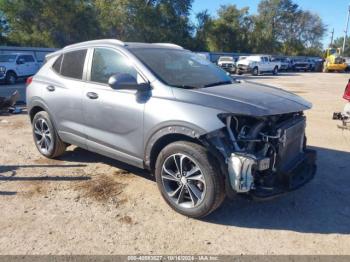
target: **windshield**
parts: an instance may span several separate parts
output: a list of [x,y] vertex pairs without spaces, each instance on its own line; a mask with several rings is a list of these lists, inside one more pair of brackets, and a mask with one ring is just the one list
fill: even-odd
[[187,50],[151,48],[138,48],[132,49],[128,49],[151,70],[160,80],[168,85],[175,87],[188,88],[200,88],[224,84],[228,84],[233,82],[232,78],[226,74],[226,72],[207,60]]
[[0,62],[14,62],[16,58],[16,55],[0,55]]

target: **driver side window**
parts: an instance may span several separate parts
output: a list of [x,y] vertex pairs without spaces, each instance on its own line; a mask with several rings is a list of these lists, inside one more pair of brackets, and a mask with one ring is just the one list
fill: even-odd
[[115,51],[109,49],[103,48],[95,48],[94,51],[91,69],[91,75],[90,79],[91,81],[100,83],[107,84],[109,79],[112,75],[119,74],[128,74],[132,75],[137,80],[137,72],[130,63],[127,58]]

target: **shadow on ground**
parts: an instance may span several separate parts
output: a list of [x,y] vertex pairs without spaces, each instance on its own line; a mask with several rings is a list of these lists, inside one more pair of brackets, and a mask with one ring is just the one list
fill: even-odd
[[328,234],[332,233],[343,234],[350,234],[350,153],[322,148],[315,147],[318,153],[318,170],[314,180],[300,189],[287,195],[271,200],[264,202],[257,202],[242,198],[238,198],[234,200],[226,200],[222,207],[205,219],[206,222],[223,225],[250,228],[280,230],[288,230],[305,233],[311,233]]
[[[48,181],[54,181],[52,182],[58,181],[62,182],[63,181],[69,182],[74,181],[83,181],[92,179],[90,176],[26,176],[22,177],[16,176],[18,169],[27,168],[63,168],[80,167],[84,167],[87,165],[77,164],[75,165],[4,165],[0,166],[0,182],[4,182],[27,181],[37,181],[41,182]],[[0,196],[12,196],[17,194],[17,192],[11,191],[0,191]]]
[[127,171],[136,175],[152,181],[154,181],[154,177],[147,171],[127,164],[95,153],[76,147],[73,151],[69,151],[61,157],[59,159],[68,162],[92,163],[102,163]]

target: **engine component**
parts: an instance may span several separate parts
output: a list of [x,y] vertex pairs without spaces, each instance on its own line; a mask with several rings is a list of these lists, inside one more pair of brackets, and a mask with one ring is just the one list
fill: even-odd
[[254,186],[254,180],[253,173],[256,169],[256,171],[263,171],[269,169],[270,165],[270,158],[260,158],[260,159],[255,156],[250,154],[236,153],[232,153],[229,159],[228,163],[228,167],[229,175],[231,186],[237,193],[244,193],[250,191]]

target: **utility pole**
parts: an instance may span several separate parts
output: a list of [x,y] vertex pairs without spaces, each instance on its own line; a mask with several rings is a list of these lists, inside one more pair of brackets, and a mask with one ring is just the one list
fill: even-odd
[[331,33],[331,37],[330,46],[328,47],[332,47],[333,43],[334,35],[334,27]]
[[345,49],[346,42],[348,29],[349,24],[350,12],[350,6],[349,4],[348,11],[347,19],[345,32],[343,44],[342,53],[344,53]]

